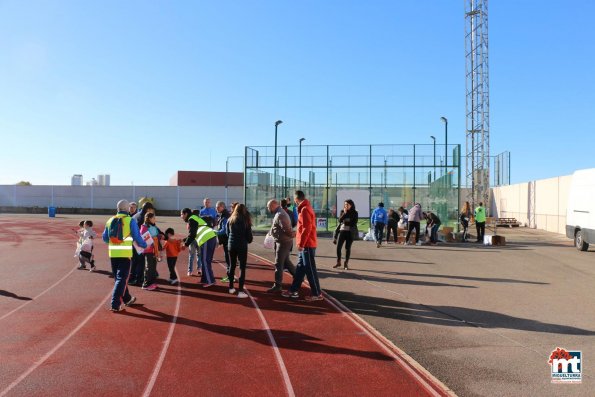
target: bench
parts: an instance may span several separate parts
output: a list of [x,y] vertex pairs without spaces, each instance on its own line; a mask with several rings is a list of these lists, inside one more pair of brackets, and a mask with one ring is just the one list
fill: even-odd
[[515,227],[519,227],[520,223],[515,219],[517,218],[497,218],[496,221],[496,226],[507,226],[510,228]]

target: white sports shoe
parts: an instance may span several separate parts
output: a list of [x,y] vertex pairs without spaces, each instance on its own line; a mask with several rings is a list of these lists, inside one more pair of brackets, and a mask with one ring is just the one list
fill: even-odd
[[236,290],[235,288],[231,288],[230,290],[229,288],[229,294],[235,294]]
[[246,293],[242,291],[241,290],[238,294],[238,298],[246,298],[248,297],[247,293]]

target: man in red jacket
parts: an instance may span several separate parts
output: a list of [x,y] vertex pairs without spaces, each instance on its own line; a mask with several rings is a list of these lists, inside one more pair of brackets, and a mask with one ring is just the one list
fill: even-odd
[[299,298],[299,289],[306,275],[310,284],[311,296],[306,297],[306,300],[313,301],[322,300],[323,298],[319,283],[316,267],[315,258],[315,251],[317,246],[316,221],[314,212],[309,202],[302,191],[295,191],[294,200],[298,208],[298,217],[296,237],[296,244],[298,247],[298,261],[292,285],[289,290],[283,293],[283,296],[296,299]]

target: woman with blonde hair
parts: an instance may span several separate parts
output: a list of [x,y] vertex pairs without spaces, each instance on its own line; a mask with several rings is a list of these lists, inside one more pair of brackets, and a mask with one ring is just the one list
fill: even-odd
[[468,237],[468,229],[469,223],[471,216],[471,208],[470,204],[467,200],[464,205],[460,214],[460,221],[463,227],[463,242],[466,242]]
[[236,291],[234,287],[234,277],[236,265],[239,259],[240,270],[240,274],[238,290],[238,298],[244,298],[249,297],[244,290],[245,274],[247,262],[248,246],[253,240],[252,229],[252,223],[251,216],[244,204],[238,204],[234,209],[232,214],[228,220],[227,224],[228,242],[228,247],[230,259],[230,269],[228,274],[229,284],[229,293],[233,295]]

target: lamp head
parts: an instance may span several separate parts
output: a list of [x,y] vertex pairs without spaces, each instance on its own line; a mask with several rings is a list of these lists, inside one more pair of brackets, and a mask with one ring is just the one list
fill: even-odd
[[429,137],[435,141],[437,139],[433,136],[431,136]]
[[448,123],[448,121],[446,117],[441,117],[441,121],[445,122],[443,123]]
[[275,122],[275,126],[277,126],[281,124],[282,122],[282,120],[278,120]]
[[304,138],[300,138],[299,141],[300,143],[304,141],[306,139]]

